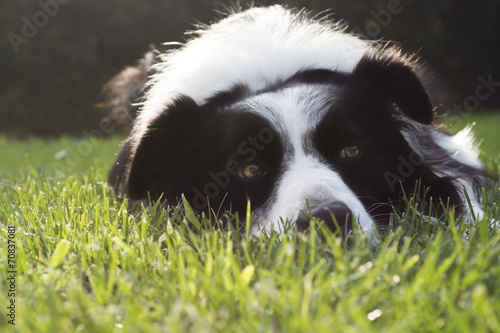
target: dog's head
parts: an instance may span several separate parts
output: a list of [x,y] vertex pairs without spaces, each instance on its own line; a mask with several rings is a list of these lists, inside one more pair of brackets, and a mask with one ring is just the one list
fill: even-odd
[[[249,68],[240,71],[234,64],[248,59],[232,59],[232,63],[225,64],[227,73],[214,73],[211,68],[201,70],[206,91],[200,94],[200,88],[190,90],[189,85],[201,86],[195,78],[182,78],[184,62],[168,60],[161,74],[153,82],[143,110],[133,132],[126,142],[110,174],[110,183],[133,200],[156,199],[161,198],[174,205],[183,193],[196,211],[245,212],[249,203],[255,215],[255,230],[274,228],[280,229],[281,221],[288,219],[300,228],[308,226],[305,214],[309,206],[311,213],[333,227],[337,224],[350,229],[353,216],[367,234],[377,225],[387,225],[393,208],[385,203],[398,203],[401,199],[401,191],[413,192],[416,180],[431,188],[431,196],[449,198],[453,205],[461,206],[463,201],[455,180],[470,174],[475,166],[467,165],[452,156],[443,143],[451,137],[433,127],[433,108],[428,94],[416,72],[415,62],[395,48],[362,45],[351,54],[356,60],[352,69],[344,70],[335,54],[330,64],[323,53],[303,63],[301,51],[294,54],[281,50],[268,53],[268,58],[257,59],[250,69],[258,72],[271,63],[284,63],[285,70],[263,73],[260,80],[250,79]],[[171,88],[168,98],[159,103],[162,87],[173,84],[177,75],[187,89]],[[251,49],[235,30],[231,35],[232,44],[223,47]],[[208,51],[221,45],[194,41],[195,49]],[[190,58],[188,47],[172,56]],[[323,32],[313,29],[308,32],[313,39]],[[219,59],[212,59],[207,63],[220,68]],[[352,61],[344,49],[345,63]],[[191,68],[185,68],[185,76],[192,75]],[[255,55],[261,56],[262,50],[254,49]],[[314,24],[302,19],[301,25]],[[292,43],[282,43],[283,49]],[[220,30],[212,29],[212,35]]]

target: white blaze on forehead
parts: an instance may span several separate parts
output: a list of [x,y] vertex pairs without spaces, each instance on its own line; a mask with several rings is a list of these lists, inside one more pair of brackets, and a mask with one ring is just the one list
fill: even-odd
[[365,233],[371,236],[374,228],[374,223],[357,196],[352,192],[342,179],[340,175],[320,160],[318,154],[313,152],[306,152],[304,146],[312,147],[311,140],[311,134],[335,100],[334,95],[334,87],[328,86],[328,92],[326,86],[316,85],[302,85],[283,89],[277,92],[271,92],[256,96],[245,102],[246,109],[267,119],[278,133],[285,147],[282,175],[278,181],[269,204],[255,212],[260,222],[254,226],[254,232],[264,229],[282,231],[282,220],[288,219],[292,222],[307,210],[305,198],[307,198],[313,211],[335,202],[344,203],[353,213]]
[[261,94],[253,97],[242,103],[248,111],[255,113],[269,121],[284,139],[286,144],[291,144],[294,150],[301,149],[304,142],[322,119],[331,106],[335,99],[335,87],[330,85],[311,84],[309,85],[303,84],[282,89],[276,92],[270,92]]

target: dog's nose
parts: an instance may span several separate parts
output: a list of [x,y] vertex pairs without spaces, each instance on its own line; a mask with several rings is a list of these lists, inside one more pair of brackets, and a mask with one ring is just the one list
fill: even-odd
[[[316,209],[311,212],[311,216],[323,221],[331,230],[335,231],[337,230],[337,226],[341,229],[343,234],[348,232],[352,230],[352,218],[353,214],[351,210],[344,203],[338,202],[334,202],[327,205],[322,206]],[[302,216],[297,219],[296,224],[297,229],[300,231],[307,229],[309,226],[309,220],[306,216]]]

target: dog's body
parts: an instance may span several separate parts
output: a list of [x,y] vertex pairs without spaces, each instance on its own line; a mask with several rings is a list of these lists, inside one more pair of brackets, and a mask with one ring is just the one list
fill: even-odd
[[482,185],[483,179],[480,163],[467,131],[451,136],[433,124],[433,109],[427,93],[416,72],[415,62],[394,48],[380,47],[346,33],[338,26],[324,19],[315,19],[302,12],[295,13],[280,6],[254,8],[231,16],[198,32],[198,36],[177,50],[158,57],[159,62],[152,67],[155,73],[145,87],[146,94],[133,129],[110,173],[109,183],[133,200],[141,200],[162,198],[174,205],[183,193],[197,211],[245,212],[249,202],[254,214],[252,231],[280,229],[286,219],[302,228],[308,223],[301,212],[307,211],[306,197],[313,215],[332,224],[331,212],[341,226],[353,215],[365,233],[370,234],[379,226],[387,226],[393,209],[387,203],[401,203],[401,192],[412,193],[418,179],[436,202],[439,197],[456,207],[456,213],[463,214],[469,209],[462,188],[468,190],[475,213],[480,213],[480,203],[474,196],[473,187]]

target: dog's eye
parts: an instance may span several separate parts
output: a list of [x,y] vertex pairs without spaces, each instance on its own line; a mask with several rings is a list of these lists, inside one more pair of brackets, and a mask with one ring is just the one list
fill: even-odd
[[344,147],[340,153],[340,157],[343,158],[354,158],[360,155],[361,151],[361,150],[358,145],[353,144],[351,144]]
[[247,179],[253,178],[261,175],[265,172],[264,171],[259,165],[252,163],[253,164],[248,164],[243,166],[240,170],[239,173],[239,177]]

